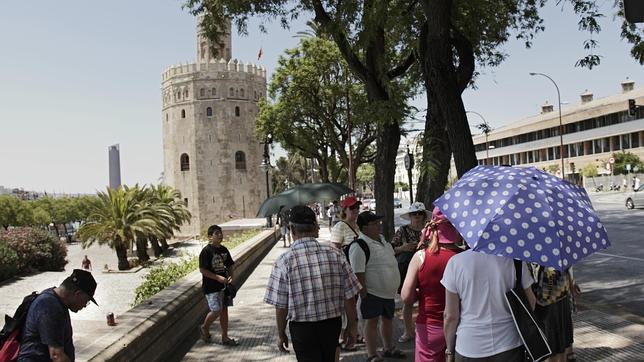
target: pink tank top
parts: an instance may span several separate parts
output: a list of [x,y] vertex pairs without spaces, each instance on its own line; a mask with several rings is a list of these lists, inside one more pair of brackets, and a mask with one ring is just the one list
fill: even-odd
[[440,248],[437,254],[430,253],[427,248],[425,251],[425,259],[417,274],[417,282],[419,302],[419,312],[416,321],[419,324],[432,324],[443,323],[443,314],[445,306],[445,290],[443,286],[440,282],[449,259],[461,251],[444,248]]

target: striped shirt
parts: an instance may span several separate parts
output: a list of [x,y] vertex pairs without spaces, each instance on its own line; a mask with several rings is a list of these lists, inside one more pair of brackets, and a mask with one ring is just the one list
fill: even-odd
[[264,300],[265,302],[278,308],[288,309],[287,319],[291,321],[304,322],[311,322],[340,317],[344,309],[345,300],[351,298],[357,294],[361,288],[359,281],[353,272],[342,251],[327,245],[322,245],[314,238],[300,238],[292,244],[289,250],[280,256],[276,261],[270,276]]

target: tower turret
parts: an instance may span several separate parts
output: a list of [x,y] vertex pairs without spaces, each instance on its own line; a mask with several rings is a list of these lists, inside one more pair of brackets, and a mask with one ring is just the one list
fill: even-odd
[[226,29],[220,33],[219,42],[215,47],[218,55],[214,56],[211,50],[212,46],[212,41],[206,37],[201,25],[204,18],[203,15],[198,17],[197,22],[197,63],[209,63],[212,61],[223,58],[228,62],[232,57],[231,25],[231,22],[229,19],[226,25]]

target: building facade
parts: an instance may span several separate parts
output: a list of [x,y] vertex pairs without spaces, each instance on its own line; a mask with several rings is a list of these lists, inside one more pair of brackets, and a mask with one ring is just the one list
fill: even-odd
[[[593,99],[593,94],[588,91],[581,94],[581,103],[562,109],[561,119],[563,126],[564,173],[566,177],[578,180],[581,169],[590,163],[600,169],[604,168],[610,159],[616,152],[627,151],[635,154],[644,160],[644,88],[635,88],[633,81],[627,80],[621,83],[622,89],[621,93],[600,99]],[[481,164],[528,166],[549,169],[560,175],[560,159],[559,114],[556,105],[546,104],[542,106],[542,113],[493,130],[486,136],[482,134],[473,137],[477,158]],[[635,115],[629,115],[629,99],[636,102]]]
[[254,134],[259,100],[266,95],[266,70],[261,67],[242,62],[232,58],[231,28],[229,23],[216,46],[216,54],[211,51],[212,42],[203,36],[200,26],[197,24],[197,59],[195,63],[172,66],[163,72],[161,81],[164,166],[164,182],[180,191],[192,216],[191,223],[181,228],[180,235],[196,235],[212,224],[224,222],[234,218],[254,217],[261,203],[266,197],[265,176],[259,167],[263,159],[263,147]]

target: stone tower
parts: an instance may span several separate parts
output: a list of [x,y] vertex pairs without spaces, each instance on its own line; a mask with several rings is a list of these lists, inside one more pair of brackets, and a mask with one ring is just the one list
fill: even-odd
[[220,38],[216,59],[209,50],[211,42],[202,35],[198,18],[197,33],[197,58],[195,63],[170,66],[162,75],[162,110],[164,165],[164,182],[180,191],[192,215],[191,223],[181,228],[180,235],[196,235],[212,224],[224,222],[234,218],[254,217],[265,196],[265,174],[258,168],[262,161],[263,149],[255,135],[255,121],[258,110],[258,100],[266,95],[266,72],[264,68],[232,59],[231,29],[230,22]]

